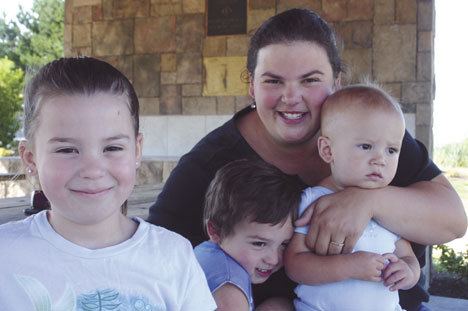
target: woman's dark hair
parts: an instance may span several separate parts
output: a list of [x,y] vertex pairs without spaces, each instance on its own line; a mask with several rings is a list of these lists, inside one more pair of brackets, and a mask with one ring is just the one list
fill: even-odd
[[24,95],[24,135],[27,140],[31,140],[34,132],[38,125],[38,117],[42,103],[45,99],[56,96],[91,95],[100,92],[104,92],[116,95],[124,95],[128,100],[128,104],[136,136],[139,131],[139,102],[135,91],[129,80],[119,71],[111,65],[103,61],[89,57],[77,57],[75,58],[60,58],[49,63],[44,66],[30,79],[25,88]]
[[290,42],[299,41],[313,42],[321,46],[326,50],[333,72],[335,78],[343,71],[343,67],[338,50],[334,32],[330,26],[316,13],[307,9],[291,9],[271,17],[267,20],[259,27],[251,38],[247,58],[247,69],[250,75],[253,77],[257,62],[258,51],[262,48],[271,44],[290,43]]
[[297,178],[287,175],[275,167],[261,160],[248,160],[244,159],[231,162],[219,169],[208,188],[205,198],[204,213],[204,219],[205,225],[209,220],[221,238],[225,238],[234,232],[234,227],[242,221],[247,221],[275,225],[286,221],[290,214],[293,221],[301,198],[301,185]]

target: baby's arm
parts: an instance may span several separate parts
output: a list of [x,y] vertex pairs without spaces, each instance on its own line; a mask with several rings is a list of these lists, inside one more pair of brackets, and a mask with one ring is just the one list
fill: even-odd
[[308,285],[334,282],[345,280],[350,278],[377,282],[382,281],[381,274],[384,267],[385,258],[381,255],[374,253],[360,251],[355,253],[324,256],[316,254],[306,247],[305,241],[306,235],[299,233],[295,233],[286,251],[284,258],[286,272],[290,278],[296,282]]
[[230,283],[226,283],[215,291],[213,294],[213,296],[217,305],[217,311],[227,311],[234,310],[232,311],[243,310],[249,310],[249,304],[245,295],[238,287]]
[[393,254],[385,254],[384,257],[390,261],[390,262],[384,270],[383,273],[384,285],[389,287],[391,291],[402,289],[411,289],[417,282],[420,275],[420,267],[416,257],[408,241],[404,239],[400,239],[395,243],[396,248]]

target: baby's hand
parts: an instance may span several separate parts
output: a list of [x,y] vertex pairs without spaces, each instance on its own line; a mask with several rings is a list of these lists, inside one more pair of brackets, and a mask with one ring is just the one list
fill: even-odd
[[399,259],[395,254],[391,253],[387,253],[382,256],[389,261],[388,265],[385,268],[382,275],[384,282],[384,286],[389,286],[389,290],[393,291],[401,289],[410,289],[413,285],[414,274],[407,263],[403,260]]
[[350,269],[352,274],[352,278],[361,280],[378,282],[382,281],[382,271],[385,265],[385,258],[381,255],[375,253],[362,251],[358,251],[348,255],[353,258],[350,261]]

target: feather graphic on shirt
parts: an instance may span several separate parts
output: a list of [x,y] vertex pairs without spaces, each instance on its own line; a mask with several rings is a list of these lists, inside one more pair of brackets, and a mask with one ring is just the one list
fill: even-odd
[[36,279],[28,276],[15,275],[16,280],[22,287],[28,295],[35,308],[35,311],[71,311],[75,310],[75,294],[72,288],[67,284],[64,292],[59,300],[56,304],[52,304],[49,292],[47,290],[43,284]]

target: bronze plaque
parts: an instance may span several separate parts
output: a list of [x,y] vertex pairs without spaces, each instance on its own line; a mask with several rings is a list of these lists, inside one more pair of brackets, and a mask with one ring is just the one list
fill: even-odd
[[247,0],[207,0],[207,36],[226,35],[246,34],[247,26]]

